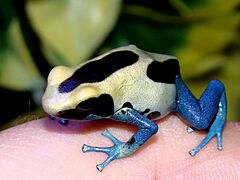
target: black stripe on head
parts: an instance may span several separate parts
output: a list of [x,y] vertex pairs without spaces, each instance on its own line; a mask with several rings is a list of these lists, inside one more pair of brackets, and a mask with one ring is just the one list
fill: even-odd
[[131,65],[138,61],[139,56],[133,52],[131,51],[115,51],[99,60],[93,61],[84,65],[77,70],[75,72],[73,75],[61,83],[59,87],[59,92],[62,93],[66,93],[71,91],[81,84],[84,83],[90,83],[103,81],[106,78],[115,72],[120,69]]
[[98,97],[96,97],[88,99],[78,104],[75,109],[71,109],[59,112],[57,115],[57,116],[61,118],[72,119],[83,119],[87,117],[90,114],[99,115],[97,116],[106,117],[112,115],[114,111],[114,104],[111,95],[107,94],[102,94]]
[[180,70],[178,61],[175,59],[170,59],[163,62],[155,61],[154,61],[148,66],[147,71],[147,75],[149,78],[155,82],[159,82],[164,83],[174,84],[175,82],[176,75],[178,75],[180,74]]

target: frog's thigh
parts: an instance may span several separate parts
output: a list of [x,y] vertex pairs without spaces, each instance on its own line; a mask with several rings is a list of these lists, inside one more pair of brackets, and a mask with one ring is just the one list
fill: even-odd
[[194,97],[194,96],[181,79],[178,77],[176,80],[177,105],[177,112],[182,116],[195,128],[201,130],[207,129],[214,118],[219,108],[219,106],[221,102],[221,98],[223,95],[225,91],[224,86],[220,81],[216,80],[214,80],[210,81],[207,87],[201,96],[199,100]]

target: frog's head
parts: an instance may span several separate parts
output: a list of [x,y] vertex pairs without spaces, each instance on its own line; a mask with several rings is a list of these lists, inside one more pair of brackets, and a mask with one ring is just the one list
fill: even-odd
[[[70,68],[62,66],[55,67],[50,73],[48,79],[47,87],[42,99],[42,104],[45,111],[49,114],[53,116],[57,116],[68,119],[70,118],[83,119],[89,114],[93,114],[101,116],[108,116],[112,114],[114,110],[113,97],[109,94],[112,92],[111,87],[113,90],[114,82],[116,85],[116,80],[110,78],[115,76],[110,76],[119,71],[119,70],[123,68],[131,65],[137,62],[139,58],[137,51],[140,51],[134,46],[127,46],[125,47],[119,48],[101,55],[78,66],[73,68]],[[119,83],[124,80],[118,79]],[[106,84],[106,79],[110,80]]]
[[95,114],[101,116],[108,116],[113,113],[113,100],[109,94],[105,94],[99,91],[98,87],[93,83],[84,83],[80,84],[78,79],[74,78],[74,74],[76,70],[62,66],[58,66],[53,69],[50,73],[48,77],[48,84],[45,92],[42,98],[42,104],[44,111],[53,116],[68,119],[82,119],[86,118],[90,114]]

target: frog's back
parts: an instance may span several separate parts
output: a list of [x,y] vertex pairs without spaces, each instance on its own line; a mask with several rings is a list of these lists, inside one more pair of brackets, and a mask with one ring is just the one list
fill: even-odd
[[[99,86],[103,92],[110,94],[113,99],[114,105],[114,112],[122,107],[131,107],[143,114],[152,118],[155,118],[155,116],[163,115],[167,113],[175,108],[175,95],[176,97],[175,80],[176,74],[179,74],[179,66],[178,62],[174,56],[163,55],[145,52],[139,49],[135,46],[130,45],[130,46],[119,48],[113,51],[120,53],[125,52],[133,53],[132,57],[135,57],[135,62],[128,65],[123,68],[119,69],[113,73],[106,79],[99,84]],[[130,63],[134,61],[125,57]],[[112,64],[115,64],[115,59],[112,59]],[[124,61],[124,57],[120,61]]]

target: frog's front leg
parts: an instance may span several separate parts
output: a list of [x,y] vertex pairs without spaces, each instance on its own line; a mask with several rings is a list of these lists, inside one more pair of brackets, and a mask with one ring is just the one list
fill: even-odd
[[200,130],[204,130],[209,128],[209,132],[199,145],[188,153],[193,156],[198,152],[215,136],[217,137],[218,150],[222,150],[222,132],[226,121],[226,117],[227,105],[224,85],[218,80],[214,80],[210,81],[207,87],[201,96],[199,100],[195,98],[182,80],[180,76],[177,76],[175,83],[176,83],[177,105],[176,109],[179,114],[183,117],[190,123],[193,128]]
[[103,152],[107,154],[108,154],[108,158],[102,163],[96,166],[99,171],[101,171],[112,161],[116,159],[124,157],[132,154],[143,144],[154,134],[157,132],[158,128],[157,124],[154,122],[146,118],[145,116],[141,115],[136,111],[130,108],[123,108],[119,110],[111,117],[115,120],[123,122],[131,123],[131,124],[139,126],[141,128],[126,142],[122,142],[117,139],[107,130],[103,131],[103,135],[109,138],[115,144],[111,147],[97,147],[93,146],[83,145],[83,152],[87,152],[91,151],[98,152]]

